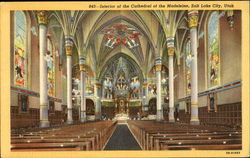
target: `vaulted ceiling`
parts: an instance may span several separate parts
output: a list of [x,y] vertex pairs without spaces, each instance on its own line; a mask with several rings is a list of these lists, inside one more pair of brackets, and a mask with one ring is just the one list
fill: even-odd
[[161,56],[163,60],[163,65],[167,66],[167,38],[171,37],[175,37],[176,40],[175,45],[176,50],[175,63],[178,64],[183,43],[188,34],[187,19],[187,11],[141,11],[137,10],[121,11],[103,11],[99,10],[97,11],[52,11],[49,16],[50,20],[49,27],[54,33],[59,42],[57,42],[60,53],[62,57],[65,56],[64,51],[64,43],[63,41],[65,36],[70,36],[74,37],[75,51],[74,63],[77,64],[80,56],[84,56],[86,59],[86,65],[88,65],[88,69],[95,78],[103,77],[103,71],[107,71],[107,64],[114,63],[122,56],[123,60],[128,65],[132,64],[131,69],[141,69],[139,70],[129,70],[139,72],[142,77],[146,79],[154,66],[156,57]]

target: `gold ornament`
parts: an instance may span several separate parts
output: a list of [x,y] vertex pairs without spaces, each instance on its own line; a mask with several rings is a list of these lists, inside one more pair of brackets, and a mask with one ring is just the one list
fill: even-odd
[[156,72],[160,72],[162,68],[162,65],[155,65],[155,68]]
[[65,46],[66,54],[67,56],[71,56],[72,54],[72,46],[68,45],[69,46]]
[[198,11],[190,11],[188,16],[188,20],[189,28],[193,28],[198,26]]
[[175,47],[169,47],[168,50],[168,56],[174,56],[175,49],[173,48]]
[[37,12],[38,22],[40,24],[47,25],[48,23],[48,18],[47,11],[39,11]]
[[80,70],[82,71],[86,71],[85,65],[84,64],[80,64]]

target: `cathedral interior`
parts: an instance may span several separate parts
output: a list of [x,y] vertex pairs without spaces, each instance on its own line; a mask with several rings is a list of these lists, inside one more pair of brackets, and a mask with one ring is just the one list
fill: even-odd
[[241,62],[241,31],[241,10],[222,10],[218,11],[202,10],[197,11],[177,10],[135,10],[115,11],[109,10],[87,11],[62,11],[58,10],[24,11],[11,11],[11,56],[10,60],[11,66],[11,151],[58,151],[95,150],[222,150],[229,149],[236,150],[242,148],[242,102],[241,91],[242,87]]

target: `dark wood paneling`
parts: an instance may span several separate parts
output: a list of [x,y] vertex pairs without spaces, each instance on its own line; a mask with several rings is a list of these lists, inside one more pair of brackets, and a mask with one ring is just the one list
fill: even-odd
[[[40,112],[40,110],[35,108],[30,108],[29,107],[28,112],[25,113],[19,112],[19,110],[18,106],[11,106],[11,128],[16,128],[31,127],[35,127],[39,126]],[[56,124],[61,123],[65,121],[64,114],[62,111],[55,111],[53,112],[49,112],[49,118],[50,124]]]
[[[241,102],[237,103],[235,103],[219,105],[217,106],[218,110],[217,112],[208,112],[208,108],[207,106],[199,108],[199,119],[201,124],[210,124],[221,125],[236,126],[240,126],[242,125],[241,120],[242,122],[242,117]],[[179,116],[181,122],[187,122],[187,124],[190,120],[190,114],[184,112],[186,111],[180,109]]]

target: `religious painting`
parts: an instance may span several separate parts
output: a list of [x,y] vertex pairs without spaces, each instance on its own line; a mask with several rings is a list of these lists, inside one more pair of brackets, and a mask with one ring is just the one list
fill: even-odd
[[220,53],[219,42],[219,14],[217,11],[213,11],[215,12],[212,12],[208,20],[208,27],[207,31],[208,39],[208,57],[207,55],[208,59],[208,85],[209,87],[213,87],[219,85],[220,75],[220,56],[219,51]]
[[26,67],[26,23],[25,14],[21,11],[15,11],[15,23],[14,32],[15,30],[14,37],[14,76],[15,76],[14,80],[14,84],[17,86],[22,87],[26,87],[26,74],[27,76]]

